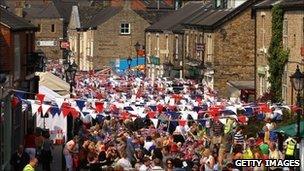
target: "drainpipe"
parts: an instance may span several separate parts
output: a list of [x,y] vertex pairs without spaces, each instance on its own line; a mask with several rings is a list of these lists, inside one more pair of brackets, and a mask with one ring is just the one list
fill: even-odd
[[[256,41],[257,37],[257,33],[256,29],[255,30],[254,33],[254,89],[255,87],[254,99],[257,100],[257,87],[256,83],[257,79],[256,76],[257,78],[257,72],[256,74],[257,70],[257,49],[256,51],[257,45]],[[254,15],[255,21],[254,19],[255,24],[255,28],[256,28],[257,28],[256,14],[256,10],[253,15]]]
[[80,66],[80,34],[81,33],[77,32],[77,48],[78,46],[77,51],[77,62],[79,68]]
[[184,39],[185,33],[183,33],[182,36],[182,54],[181,52],[182,58],[182,69],[181,74],[182,72],[182,78],[185,78],[185,75],[184,72],[185,74],[184,69],[185,64],[184,61],[184,54],[185,54],[184,50],[185,42],[184,44]]

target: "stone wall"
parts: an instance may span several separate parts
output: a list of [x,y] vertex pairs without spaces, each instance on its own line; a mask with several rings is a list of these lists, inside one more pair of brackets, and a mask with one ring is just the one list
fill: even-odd
[[[61,59],[62,57],[62,52],[60,49],[60,39],[64,38],[63,37],[63,20],[59,18],[51,19],[47,19],[43,18],[45,19],[32,19],[31,22],[38,27],[38,24],[40,24],[41,30],[37,32],[36,33],[36,45],[35,49],[38,50],[40,49],[41,50],[46,54],[47,59]],[[55,46],[39,46],[37,45],[37,41],[55,41]],[[54,24],[55,29],[53,33],[52,31],[52,24]]]
[[[143,46],[145,42],[145,30],[149,25],[149,23],[138,15],[133,11],[129,9],[124,9],[102,24],[98,26],[96,31],[94,31],[94,49],[93,64],[94,69],[99,69],[103,66],[107,66],[112,65],[115,60],[121,58],[126,58],[129,56],[136,57],[136,51],[134,45],[138,42]],[[127,35],[120,34],[120,26],[121,22],[126,22],[130,23],[131,33]]]
[[256,97],[259,98],[266,92],[268,91],[270,85],[268,82],[268,62],[267,58],[268,54],[268,49],[270,44],[272,33],[272,14],[270,9],[263,9],[261,10],[257,10],[255,15],[256,21],[256,76]]
[[251,9],[249,8],[237,16],[214,31],[214,83],[214,88],[219,91],[219,95],[222,97],[227,97],[227,81],[254,81],[254,48],[255,34],[254,19],[251,18]]
[[295,11],[286,11],[284,15],[284,17],[288,21],[283,23],[287,25],[287,35],[283,37],[283,46],[290,51],[287,65],[285,67],[285,71],[283,75],[283,85],[282,89],[283,97],[284,101],[288,103],[289,104],[295,104],[296,102],[296,92],[292,91],[292,87],[289,76],[290,77],[295,71],[298,64],[302,73],[304,70],[303,59],[301,56],[301,47],[304,47],[304,28],[303,30],[304,23],[304,19],[303,21],[304,16],[303,9],[302,11],[298,10],[297,11],[293,10]]
[[[289,78],[295,71],[298,64],[302,72],[304,69],[303,63],[300,52],[300,48],[304,46],[303,18],[304,16],[303,12],[299,11],[286,11],[283,18],[287,19],[287,22],[283,22],[283,27],[287,28],[287,32],[283,36],[283,46],[290,51],[288,62],[285,66],[282,81],[282,97],[285,102],[289,104],[294,104],[295,102],[296,93],[292,90],[292,86]],[[272,31],[271,30],[272,25],[271,20],[272,18],[271,9],[263,9],[256,12],[257,27],[256,28],[257,33],[256,38],[257,47],[256,48],[256,65],[257,69],[256,76],[256,82],[257,90],[256,88],[257,98],[263,94],[260,92],[266,92],[270,86],[267,82],[267,71],[265,75],[259,70],[266,66],[268,62],[267,61],[268,49],[270,44]],[[263,36],[263,30],[265,31]],[[262,51],[264,46],[264,52]]]

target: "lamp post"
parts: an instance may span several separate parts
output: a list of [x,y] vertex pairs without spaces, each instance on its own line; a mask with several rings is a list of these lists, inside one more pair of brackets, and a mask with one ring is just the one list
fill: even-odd
[[203,78],[204,74],[204,71],[206,68],[203,62],[202,61],[198,67],[199,71],[198,84],[200,83]]
[[[0,149],[1,151],[5,149],[1,148],[4,147],[2,140],[3,135],[2,134],[4,127],[3,123],[4,119],[4,112],[2,111],[5,105],[3,101],[3,97],[4,85],[7,79],[6,74],[2,73],[0,73],[0,86],[1,90],[0,103],[0,131],[1,129],[0,134]],[[0,154],[0,158],[2,159],[4,156],[1,154],[5,154],[1,152]],[[0,166],[1,168],[3,164],[2,161],[1,159],[0,162]]]
[[129,56],[127,60],[128,66],[128,71],[130,75],[131,64],[132,62],[132,58]]
[[136,76],[137,75],[138,77],[138,57],[139,51],[141,47],[141,46],[138,41],[134,46],[136,51],[136,60],[137,64],[136,62],[137,70]]
[[70,85],[70,97],[72,98],[73,87],[75,84],[75,75],[76,77],[77,67],[78,67],[76,63],[75,64],[75,60],[71,65],[70,63],[66,71],[66,78],[67,78]]
[[172,61],[169,61],[166,66],[168,67],[169,75],[170,78],[171,76],[171,72],[174,66],[171,62]]
[[[297,68],[294,74],[290,76],[290,80],[293,88],[296,92],[297,90],[297,106],[300,107],[301,107],[300,96],[300,92],[302,91],[304,82],[304,74],[302,73],[301,72],[298,65],[297,64]],[[297,137],[299,142],[301,138],[300,135],[300,124],[301,110],[297,110]]]
[[[74,60],[73,63],[66,62],[64,68],[65,66],[66,81],[69,83],[70,87],[70,91],[69,89],[70,94],[70,98],[72,98],[73,86],[75,86],[75,78],[78,66],[77,65]],[[73,117],[69,116],[67,118],[67,125],[68,129],[67,132],[68,136],[68,140],[71,140],[73,136],[74,126]]]

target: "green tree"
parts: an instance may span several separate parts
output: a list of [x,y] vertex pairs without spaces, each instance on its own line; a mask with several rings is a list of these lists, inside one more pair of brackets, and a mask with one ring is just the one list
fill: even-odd
[[275,5],[272,9],[272,36],[269,49],[268,48],[269,57],[268,55],[269,69],[269,81],[271,85],[270,87],[270,91],[274,94],[272,101],[273,102],[280,102],[282,99],[282,76],[284,71],[284,67],[288,60],[289,52],[288,50],[284,50],[282,41],[283,31],[283,24],[284,16],[283,18],[284,12],[280,5]]

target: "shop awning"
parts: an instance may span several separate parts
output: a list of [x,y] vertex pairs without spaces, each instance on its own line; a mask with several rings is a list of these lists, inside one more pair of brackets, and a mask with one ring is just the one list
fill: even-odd
[[233,87],[234,87],[239,90],[253,90],[255,89],[254,85],[254,81],[228,81],[227,84]]
[[[296,125],[297,127],[296,123],[295,123],[285,126],[280,127],[274,130],[277,132],[281,132],[285,134],[286,135],[293,137],[295,137],[297,133],[296,130]],[[304,121],[301,121],[300,124],[300,135],[303,139],[304,135]]]

